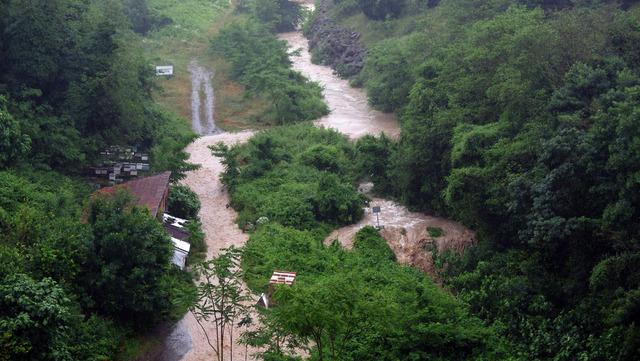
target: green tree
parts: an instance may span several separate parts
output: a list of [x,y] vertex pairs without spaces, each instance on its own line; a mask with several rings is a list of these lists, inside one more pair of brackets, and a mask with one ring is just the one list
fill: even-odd
[[403,10],[405,5],[405,0],[358,0],[358,3],[363,13],[369,18],[373,20],[382,20],[399,16]]
[[228,147],[225,143],[220,142],[213,146],[209,146],[213,156],[221,158],[221,162],[224,166],[224,172],[221,178],[222,184],[226,186],[229,191],[235,190],[238,182],[238,178],[240,173],[238,168],[239,164],[237,159],[239,151],[237,146]]
[[189,219],[196,219],[200,210],[201,204],[197,194],[187,186],[177,184],[179,185],[172,185],[170,188],[167,204],[168,211],[170,214],[180,218]]
[[73,320],[71,310],[71,302],[62,288],[48,277],[38,281],[24,274],[5,275],[0,281],[0,360],[72,360],[68,348],[70,327],[72,322],[79,322]]
[[301,5],[293,1],[287,0],[253,0],[252,6],[253,14],[258,20],[277,32],[294,31],[298,25],[302,20],[302,16]]
[[5,97],[0,96],[0,169],[11,165],[22,156],[29,152],[30,148],[30,138],[22,132],[19,124],[7,110],[5,105],[6,101]]
[[[198,300],[190,309],[206,336],[208,344],[216,354],[216,360],[225,361],[225,355],[231,355],[232,360],[234,343],[233,334],[234,327],[241,326],[250,322],[250,316],[246,303],[250,300],[241,283],[242,273],[239,267],[241,253],[239,249],[233,247],[228,249],[223,249],[219,255],[215,258],[196,265],[195,269],[202,279],[198,284]],[[204,322],[213,322],[215,329],[215,335],[209,335],[203,325]],[[228,333],[230,339],[226,339]]]
[[152,28],[154,24],[154,19],[148,7],[146,0],[126,0],[125,5],[125,11],[127,16],[131,22],[134,31],[139,34],[146,35]]
[[166,317],[170,304],[170,293],[165,282],[172,250],[172,245],[167,234],[159,223],[149,215],[148,210],[130,205],[130,197],[125,193],[118,193],[115,198],[99,197],[93,201],[88,217],[88,221],[92,228],[94,241],[90,250],[89,270],[86,276],[86,288],[92,299],[98,312],[113,317],[134,327],[150,327],[155,323]]

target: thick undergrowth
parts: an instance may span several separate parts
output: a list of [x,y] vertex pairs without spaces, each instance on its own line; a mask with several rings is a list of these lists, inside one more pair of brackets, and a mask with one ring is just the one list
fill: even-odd
[[466,306],[438,287],[422,272],[396,264],[393,252],[374,228],[368,227],[359,232],[352,251],[343,250],[338,242],[326,247],[322,241],[333,227],[355,221],[361,216],[362,199],[354,186],[356,178],[353,144],[340,134],[308,125],[297,125],[266,131],[258,134],[245,145],[228,148],[219,146],[214,152],[225,157],[226,172],[223,179],[231,191],[232,203],[239,212],[239,222],[243,225],[250,223],[251,236],[245,247],[242,265],[248,286],[256,293],[266,291],[269,278],[274,270],[286,270],[298,273],[294,286],[277,287],[272,297],[277,306],[265,311],[260,330],[253,333],[250,342],[264,347],[265,359],[287,360],[288,346],[311,346],[312,359],[351,360],[373,359],[390,360],[409,358],[417,360],[431,360],[485,359],[504,355],[503,344],[490,328],[485,327],[479,319],[469,315]]

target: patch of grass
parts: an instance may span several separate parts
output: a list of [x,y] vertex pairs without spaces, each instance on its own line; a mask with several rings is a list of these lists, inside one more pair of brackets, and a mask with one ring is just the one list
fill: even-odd
[[427,227],[427,230],[429,234],[432,238],[438,238],[444,235],[444,231],[441,228],[437,227]]

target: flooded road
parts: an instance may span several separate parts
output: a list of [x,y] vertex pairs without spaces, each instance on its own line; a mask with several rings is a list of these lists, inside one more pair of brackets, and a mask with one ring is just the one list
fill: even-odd
[[192,116],[192,129],[199,135],[205,135],[217,133],[219,131],[215,124],[214,115],[214,107],[215,101],[214,92],[211,81],[213,76],[213,72],[199,65],[195,59],[189,64],[188,69],[191,74],[192,86],[191,102]]
[[[451,250],[461,252],[469,245],[474,243],[476,238],[475,233],[457,222],[447,219],[410,211],[404,206],[394,201],[373,196],[369,192],[374,185],[370,183],[360,184],[360,191],[369,196],[371,200],[368,207],[364,208],[364,217],[357,223],[334,230],[325,240],[325,245],[337,240],[346,248],[351,249],[356,232],[366,226],[380,226],[380,233],[394,252],[399,263],[409,265],[435,276],[431,254],[426,248],[432,245],[436,245],[439,251]],[[441,230],[442,235],[432,238],[429,228]],[[379,213],[373,213],[373,207],[379,207]]]
[[378,135],[382,132],[392,139],[398,139],[400,132],[399,124],[395,116],[390,113],[383,113],[373,109],[368,105],[367,96],[363,90],[351,87],[347,80],[342,79],[335,75],[330,67],[326,66],[313,64],[308,49],[308,41],[300,31],[279,34],[279,38],[288,42],[291,50],[300,50],[300,56],[291,56],[294,68],[310,79],[319,83],[324,89],[323,94],[331,113],[315,121],[314,125],[335,129],[353,139],[358,138],[367,134]]
[[189,331],[187,328],[186,321],[183,319],[174,325],[169,334],[165,339],[161,353],[155,359],[155,361],[179,361],[192,349],[192,339]]

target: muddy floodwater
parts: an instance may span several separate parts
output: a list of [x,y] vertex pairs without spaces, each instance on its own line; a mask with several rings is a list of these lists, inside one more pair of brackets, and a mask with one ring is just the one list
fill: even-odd
[[367,134],[378,135],[383,131],[389,138],[398,139],[400,132],[400,128],[396,117],[390,113],[383,113],[373,109],[368,105],[366,93],[361,89],[351,87],[347,80],[342,79],[335,75],[330,67],[326,66],[313,64],[308,49],[308,41],[300,31],[279,34],[279,38],[288,42],[291,50],[299,50],[300,56],[291,56],[294,68],[310,79],[319,83],[324,89],[323,93],[330,110],[330,114],[315,121],[315,125],[334,129],[354,139]]
[[[380,229],[380,233],[393,251],[399,263],[410,265],[435,276],[430,246],[436,246],[439,251],[451,250],[461,252],[469,245],[475,243],[476,234],[457,222],[445,218],[432,216],[417,212],[412,212],[404,206],[394,201],[377,197],[371,194],[373,183],[364,183],[359,186],[359,191],[369,196],[370,200],[368,206],[364,208],[364,217],[357,223],[334,230],[325,240],[325,245],[337,240],[347,249],[352,248],[354,238],[357,232],[365,226],[373,226]],[[432,237],[429,231],[430,228],[440,230],[442,234],[437,237]]]
[[213,71],[200,66],[195,59],[189,65],[188,69],[191,75],[192,85],[191,103],[192,113],[192,129],[199,135],[215,134],[219,131],[215,124],[214,115],[215,96],[212,84]]
[[[247,141],[254,134],[249,131],[237,133],[221,133],[201,137],[188,146],[186,150],[190,155],[189,162],[202,165],[200,169],[188,173],[182,183],[189,186],[199,197],[202,205],[199,215],[205,235],[205,241],[207,245],[207,260],[216,257],[221,249],[233,246],[242,247],[246,242],[249,235],[242,232],[235,223],[236,213],[231,207],[227,207],[229,196],[219,178],[224,169],[219,158],[213,156],[208,146],[221,142],[230,145]],[[183,358],[162,361],[190,360],[195,361],[215,359],[215,354],[209,346],[205,335],[192,314],[188,313],[183,319],[185,327],[189,334],[192,342],[190,350],[184,354]],[[244,346],[237,344],[233,350],[233,359],[238,360],[253,359],[249,354],[256,351],[250,349],[246,350]],[[211,338],[216,333],[212,323],[205,323],[205,329]],[[235,340],[239,339],[241,331],[236,329],[233,336]],[[229,354],[230,348],[225,353]]]

